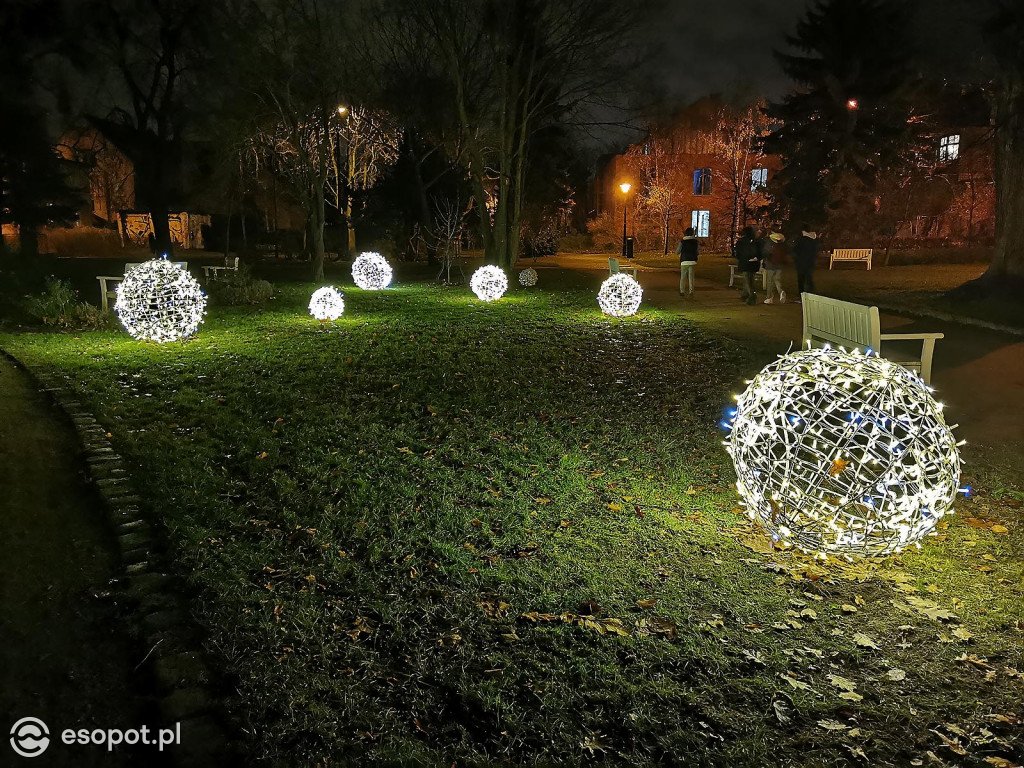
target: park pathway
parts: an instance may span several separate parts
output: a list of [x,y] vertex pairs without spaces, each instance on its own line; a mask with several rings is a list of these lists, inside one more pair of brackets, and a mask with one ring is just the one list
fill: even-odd
[[[109,583],[116,573],[117,552],[96,492],[83,478],[84,463],[78,454],[76,434],[59,412],[36,390],[33,380],[0,354],[0,738],[0,766],[28,762],[35,766],[116,766],[137,764],[124,748],[111,755],[99,747],[68,747],[55,742],[63,728],[131,728],[158,722],[135,689],[140,650],[125,634],[123,615]],[[30,716],[40,718],[50,729],[51,743],[45,753],[30,761],[15,756],[9,742],[10,727],[20,718]]]
[[[937,344],[932,377],[937,398],[947,404],[946,417],[959,425],[957,435],[1017,461],[1024,468],[1024,337],[939,320],[906,318],[882,312],[882,332],[941,331],[946,337]],[[641,268],[639,275],[645,303],[682,314],[712,332],[735,340],[752,351],[754,360],[763,365],[793,345],[798,347],[803,328],[800,304],[770,305],[759,304],[750,307],[740,302],[738,290],[727,288],[728,260],[718,256],[703,257],[697,267],[697,289],[693,297],[678,296],[678,269]],[[607,275],[607,256],[571,254],[543,260],[548,272],[584,271],[592,276],[595,286]],[[856,301],[857,280],[863,276],[838,271],[818,270],[819,291]],[[790,269],[783,275],[786,286],[795,296],[795,276]],[[872,280],[885,279],[885,268],[873,270]],[[927,275],[928,266],[921,266],[922,277]],[[906,270],[898,274],[905,281]],[[745,374],[754,375],[755,368]]]

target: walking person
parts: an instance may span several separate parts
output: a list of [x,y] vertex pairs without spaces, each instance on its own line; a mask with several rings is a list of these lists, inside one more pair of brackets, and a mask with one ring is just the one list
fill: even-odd
[[755,233],[753,227],[747,226],[742,230],[742,234],[735,247],[735,253],[738,271],[743,275],[743,286],[741,292],[741,298],[749,305],[754,305],[756,301],[756,277],[761,265],[759,254],[759,245],[755,237]]
[[818,234],[804,224],[800,236],[794,246],[794,260],[797,273],[799,294],[806,292],[813,293],[815,288],[813,275],[819,252]]
[[[688,227],[685,231],[684,236],[677,247],[676,252],[680,257],[680,271],[679,292],[680,296],[694,294],[694,269],[698,260],[699,243],[693,227]],[[686,292],[687,279],[689,284],[689,288]]]
[[785,236],[779,232],[774,232],[769,235],[770,247],[762,263],[765,272],[766,292],[767,296],[763,303],[771,305],[777,300],[781,304],[786,303],[786,294],[782,286],[782,270],[788,259],[786,240]]

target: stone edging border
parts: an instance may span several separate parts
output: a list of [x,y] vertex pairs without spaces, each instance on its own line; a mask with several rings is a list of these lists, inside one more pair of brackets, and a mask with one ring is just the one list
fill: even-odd
[[146,512],[143,499],[134,492],[125,460],[112,449],[107,432],[74,396],[57,375],[44,366],[27,364],[1,348],[1,353],[33,378],[37,386],[70,421],[79,439],[89,478],[100,494],[120,554],[121,574],[127,585],[121,591],[135,607],[135,626],[150,651],[144,660],[157,687],[157,704],[164,723],[181,723],[182,744],[161,753],[173,765],[238,764],[239,756],[230,735],[234,729],[214,685],[215,678],[208,656],[199,643],[200,631],[187,610],[188,600],[180,580],[171,574],[163,552],[163,537]]

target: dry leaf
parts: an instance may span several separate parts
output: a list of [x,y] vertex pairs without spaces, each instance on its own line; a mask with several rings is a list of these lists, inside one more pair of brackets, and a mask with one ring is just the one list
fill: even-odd
[[834,731],[848,730],[848,726],[843,724],[838,721],[830,719],[825,719],[817,721],[817,726],[825,730]]
[[862,633],[859,632],[854,634],[853,641],[854,639],[855,644],[861,647],[868,648],[875,650],[880,650],[880,648],[872,638]]
[[886,673],[888,678],[892,681],[896,682],[904,680],[906,677],[906,673],[904,670],[897,668],[892,668]]
[[856,688],[856,683],[853,681],[843,677],[831,674],[830,673],[827,677],[830,684],[845,691],[854,691]]

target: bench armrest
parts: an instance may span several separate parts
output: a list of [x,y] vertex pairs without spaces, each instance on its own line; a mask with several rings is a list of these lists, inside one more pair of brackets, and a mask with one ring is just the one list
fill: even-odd
[[905,334],[897,333],[895,334],[880,334],[880,340],[915,340],[938,339],[944,338],[944,333],[909,333]]

